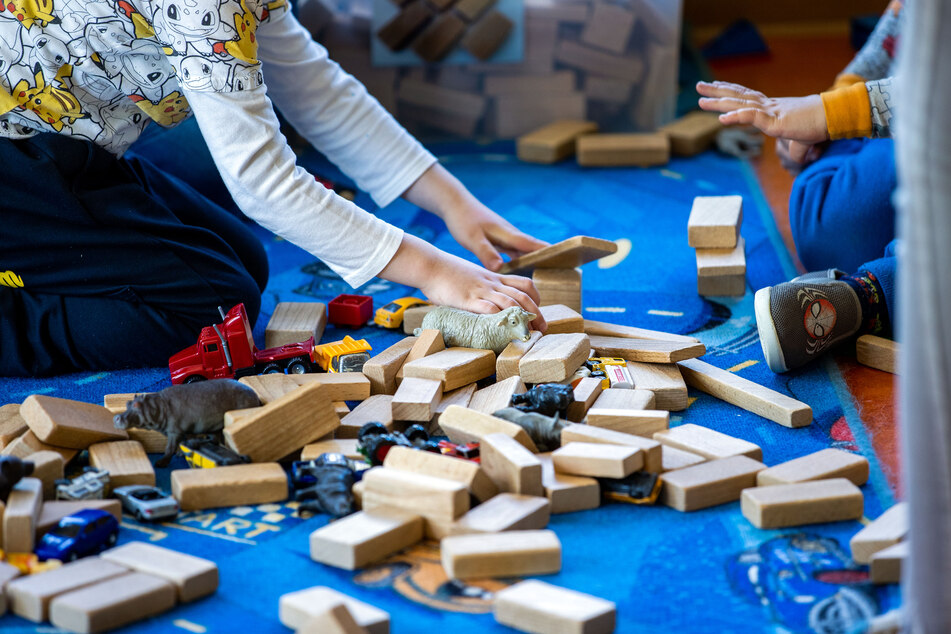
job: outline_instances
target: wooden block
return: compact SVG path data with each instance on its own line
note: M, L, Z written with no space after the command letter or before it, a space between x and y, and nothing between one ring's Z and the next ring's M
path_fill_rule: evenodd
M389 450L384 461L384 467L441 478L462 483L477 500L484 502L498 493L498 489L479 463L440 454L396 446Z
M648 390L617 388L609 388L603 390L591 407L593 409L615 409L648 410L654 408L656 399L654 393Z
M509 531L540 530L547 526L550 516L550 504L546 498L508 493L500 493L466 513L452 524L449 533L455 535L482 533L495 533Z
M526 15L530 18L529 24L534 25L540 22L550 22L557 27L557 23L563 23L584 24L589 18L589 8L587 2L565 2L561 0L531 0L525 5Z
M642 451L644 455L644 470L658 474L662 469L662 445L655 440L612 430L581 424L569 424L562 431L561 439L563 444L574 442L612 444L633 447Z
M597 404L588 411L586 419L589 426L600 427L635 435L650 437L657 432L667 430L669 426L669 412L662 410L643 410L598 408Z
M568 333L564 334L545 335L523 356L519 363L519 373L524 383L560 382L572 375L587 359L590 349L589 337L582 333Z
M711 460L739 455L744 455L757 460L762 460L762 449L757 445L751 442L730 436L712 429L694 424L688 423L663 431L654 434L653 438L662 444L667 445L699 455Z
M560 161L575 154L577 138L582 135L597 132L598 126L595 122L566 120L555 122L518 138L517 143L517 154L519 159L526 162L549 164ZM569 72L570 77L572 85L574 81L573 74Z
M497 0L460 0L453 8L464 20L471 23L475 21L490 8L496 4ZM493 94L488 92L485 94Z
M698 294L702 296L716 297L729 296L743 296L746 291L746 279L744 274L737 274L735 275L710 275L698 276Z
M453 347L412 362L403 366L404 376L442 381L444 391L449 391L469 384L492 375L495 371L495 354L490 350L481 350L457 347Z
M333 404L336 414L341 417L346 415L351 411L349 407L346 402L340 401L334 401Z
M397 374L397 383L403 379L402 365L430 355L445 349L446 348L441 330L431 329L427 329L420 332Z
M462 39L462 47L474 57L483 61L487 60L494 56L510 36L514 23L500 11L492 11L471 27Z
M386 394L392 395L396 389L395 377L397 373L416 341L416 337L407 337L372 357L364 364L363 373L371 383L371 395ZM416 309L407 309L407 313ZM407 319L404 315L404 325Z
M701 356L707 352L703 343L693 343L639 339L594 335L589 337L591 345L597 356L621 358L630 361L645 363L671 363Z
M377 36L386 47L393 51L399 51L405 49L408 45L432 19L435 14L428 4L420 0L408 4L377 32Z
M617 251L617 244L611 241L585 236L576 236L514 259L504 264L500 272L501 274L520 273L528 273L540 268L551 269L571 269L612 254Z
M857 486L845 478L747 488L741 494L741 509L743 514L753 525L763 529L788 527L819 523L861 519L863 512L863 495Z
M584 333L584 320L580 314L574 310L563 304L555 304L553 305L539 306L540 310L548 325L546 332L547 335L566 333Z
M495 96L493 101L494 107L489 125L496 136L500 138L517 138L553 121L564 120L587 120L587 102L584 94L578 90L564 93L547 95L544 99L526 100L523 95L513 94Z
M310 616L304 626L297 630L297 634L367 634L368 630L358 624L352 614L342 601L327 608L322 614Z
M640 449L634 447L601 443L569 442L552 453L552 460L556 471L570 475L612 478L623 478L642 468L644 463L644 456Z
M541 304L563 304L580 313L582 309L582 273L579 269L571 268L558 268L554 269L538 268L532 273L532 278L540 297Z
M641 339L659 341L668 341L684 343L700 343L698 339L692 337L632 327L585 319L584 324L584 332L592 336L600 336L622 338Z
M625 105L629 102L634 85L628 81L592 75L586 75L584 81L584 92L589 100L606 102L612 104Z
M364 473L363 510L370 512L390 508L407 511L435 521L451 522L469 510L469 493L465 485L448 479L383 467L374 467Z
M505 492L543 497L544 493L541 477L541 464L534 454L510 436L499 433L485 435L481 440L480 449L481 465L487 476L493 481L500 492Z
M784 426L796 428L809 425L812 420L812 409L804 403L695 358L677 363L686 382L690 386Z
M0 406L0 449L4 448L28 430L27 422L19 415L20 404L12 403Z
M428 305L424 306L418 306L411 308L405 310L403 320L403 332L409 335L413 334L416 328L420 328L423 320L426 314L438 306L433 305Z
M682 450L666 445L662 445L661 452L663 472L671 471L688 467L707 461L707 458L694 453Z
M423 31L413 44L413 50L424 60L431 63L440 61L452 50L462 37L467 28L466 23L453 13L444 13L438 17L427 27Z
M301 460L305 461L312 460L326 453L339 453L353 460L362 461L366 458L357 450L358 440L355 438L337 438L307 445L302 449L301 456Z
M523 95L527 98L547 94L561 94L573 92L576 87L576 74L568 69L543 75L528 76L522 75L486 75L483 84L483 93L490 96L512 95L514 94ZM574 130L581 130L577 133L592 132L597 131L597 125L591 122L579 121L557 121L518 139L529 139L529 144L537 149L542 159L531 162L554 162L548 158L566 135L570 136L573 151L573 138L578 135ZM519 159L528 160L522 157L519 150ZM547 134L538 134L545 130ZM540 150L544 147L545 151Z
M758 474L757 485L762 486L793 483L836 478L845 478L859 486L867 482L869 475L869 461L862 456L841 449L827 448L771 467Z
M556 534L549 530L532 530L468 535L448 536L440 542L442 565L450 579L491 578L551 574L561 570L561 544Z
M897 370L897 362L899 350L899 346L897 342L872 335L862 335L856 341L856 355L858 363L893 374L899 374Z
M674 121L661 127L660 131L668 135L670 139L672 153L676 156L693 156L707 150L713 143L717 134L725 127L719 121L719 113L693 111ZM650 4L646 2L642 4Z
M745 240L740 236L735 247L719 248L696 248L696 262L699 277L710 277L714 276L727 277L745 276L746 271Z
M502 419L456 405L450 405L439 419L439 425L450 439L454 443L462 444L470 442L481 442L484 437L490 434L501 433L511 437L533 453L537 452L537 448L525 430L518 425Z
M310 534L310 555L312 560L328 565L349 570L355 570L376 562L395 552L421 541L423 537L423 521L421 516L403 511L388 509L369 513L362 511L330 523Z
M8 582L14 579L20 575L20 570L14 566L5 562L0 562L0 616L2 616L6 613L7 607L7 601L5 592L5 588Z
M622 133L620 134L594 134L580 136L577 141L577 161L580 166L635 166L646 167L666 164L669 160L669 139L661 133Z
M39 479L43 484L43 499L50 500L55 498L56 484L56 480L64 478L64 462L62 456L56 452L48 451L41 451L30 455L28 459L34 466L32 477Z
M7 595L11 611L24 619L38 623L48 620L49 603L56 597L122 575L128 574L129 569L96 557L89 557L65 564L59 568L47 571L39 575L30 575L18 578L7 584Z
M695 197L688 221L688 245L695 248L731 248L737 245L742 217L742 197L738 195L729 196L701 196Z
M167 444L167 439L165 435L158 431L133 428L127 430L130 439L140 443L143 447L147 454L164 454L165 448Z
M595 74L636 83L640 81L644 72L644 61L639 57L629 57L616 55L598 50L573 41L562 39L557 45L555 53L555 61L567 66Z
M57 596L51 602L49 607L50 621L56 626L70 631L83 633L100 632L117 628L163 613L175 606L175 588L164 579L143 573L133 572Z
M448 392L444 392L442 398L437 406L434 421L438 424L437 418L451 405L457 405L464 408L467 408L477 388L477 383L472 383L468 385Z
M598 508L601 500L600 487L597 480L589 477L572 475L561 473L556 470L550 453L536 454L542 465L542 482L545 494L549 501L551 514L558 514Z
M869 563L872 582L876 584L895 583L901 583L902 571L910 557L910 542L901 542L873 554Z
M361 401L369 398L371 391L371 383L367 376L361 372L327 373L320 372L300 375L286 375L299 386L304 386L314 383L319 383L325 386L328 394L332 401L336 402L343 401Z
M327 308L325 304L316 302L280 302L276 306L266 327L265 336L265 347L269 349L291 343L303 342L312 336L315 343L320 341L327 322Z
M10 553L32 553L35 543L35 528L38 523L43 502L43 482L37 478L27 477L20 480L12 489L6 502L5 510L2 517L2 538L3 550Z
M371 634L389 634L390 615L384 611L327 587L314 587L282 595L279 601L279 619L283 625L296 630L304 626L310 617L321 614L325 610L340 602L345 604L357 623Z
M893 506L872 522L863 528L851 538L850 543L853 560L858 563L865 564L870 562L874 554L895 544L906 538L909 528L909 511L907 503L901 502Z
M501 382L510 378L518 376L518 364L521 359L534 345L542 337L542 333L538 331L531 331L529 341L523 341L513 340L496 359L496 381Z
M511 405L511 399L513 394L526 392L526 387L520 377L515 375L475 392L468 407L473 410L488 414L492 414Z
M35 394L28 397L21 405L20 414L40 441L54 446L75 449L84 449L96 442L128 439L126 432L115 428L113 422L113 414L104 407L98 405L48 396Z
M22 459L26 459L33 454L44 451L52 451L58 453L63 457L64 463L68 463L79 451L76 449L64 448L47 444L39 440L31 429L12 441L0 451L0 456L5 455L10 455L18 457Z
M636 18L633 12L624 7L603 2L595 2L593 13L582 32L580 40L586 44L618 54L624 53L633 30Z
M653 408L670 411L681 411L687 408L688 400L688 390L679 368L676 364L651 364L628 361L627 368L632 378L635 390L647 390L652 392L655 397Z
M596 377L588 377L581 380L574 389L573 395L574 401L568 406L567 413L567 420L574 422L579 422L583 420L587 412L600 396L603 390L601 379Z
M155 471L142 445L135 441L119 441L116 442L97 443L89 447L89 458L91 466L108 471L110 475L110 479L106 494L120 487L134 484L138 485L155 486Z
M756 474L765 468L764 464L746 456L740 455L709 461L693 466L667 472L662 475L661 501L666 505L684 512L696 510L738 500L743 490L755 486Z
M215 593L218 587L219 577L217 564L212 561L149 543L134 541L105 551L100 555L104 559L138 572L148 574L163 579L172 584L176 591L177 600L184 603L193 601Z
M393 429L392 404L393 395L378 394L369 397L341 419L340 426L333 432L336 439L351 439L358 438L359 429L368 422L379 422L389 429Z
M36 524L34 534L36 541L56 525L63 518L84 509L98 509L112 514L118 522L122 522L122 512L121 503L116 499L106 499L102 500L56 501L47 501L43 503L39 518Z
M232 506L262 504L282 501L287 498L287 477L278 463L267 463L247 464L201 469L174 470L171 474L172 495L178 500L183 511Z
M435 413L435 409L443 393L441 381L435 380L406 377L401 383L391 401L392 413L393 420L400 421L407 421L428 422Z
M526 580L495 592L493 611L496 621L522 631L540 634L608 634L615 631L616 617L616 607L614 603L591 595L553 585L537 580Z
M329 388L318 382L303 387L263 406L257 413L225 428L223 432L225 443L238 453L250 456L253 462L265 462L278 460L330 433L341 425L333 405Z

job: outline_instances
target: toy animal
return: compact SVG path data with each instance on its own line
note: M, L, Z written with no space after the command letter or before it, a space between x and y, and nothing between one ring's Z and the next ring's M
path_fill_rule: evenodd
M221 432L224 425L224 415L227 411L261 406L260 400L252 388L232 379L217 379L187 384L174 385L155 393L136 396L128 405L126 411L114 417L114 427L124 430L132 427L158 431L168 436L165 454L155 464L160 467L167 466L185 436Z
M523 428L535 444L540 452L552 451L561 447L561 432L567 423L560 420L557 416L549 417L533 412L526 412L513 407L509 407L496 411L492 415L516 424Z
M512 340L529 341L529 324L537 316L519 307L509 307L496 314L482 315L448 307L440 306L430 311L423 319L421 326L413 332L417 335L424 329L436 329L441 331L446 345L469 348L493 350L497 354L501 353Z
M34 464L28 461L24 461L17 457L13 456L0 456L0 502L5 503L13 487L24 477L31 475L34 469Z
M345 517L355 511L352 490L355 478L354 470L345 456L338 453L326 453L310 461L295 463L295 472L301 485L295 492L295 500L301 503L299 509L315 513L325 513L335 518Z
M572 386L558 383L536 384L532 389L520 394L513 394L511 401L514 406L525 412L533 412L547 416L553 416L560 413L564 414L567 407L574 401Z

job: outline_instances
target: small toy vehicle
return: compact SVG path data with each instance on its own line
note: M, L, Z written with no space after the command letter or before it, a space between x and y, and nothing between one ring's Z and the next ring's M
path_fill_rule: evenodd
M346 326L356 328L364 326L373 316L373 302L372 297L359 295L342 294L328 302L328 322L337 326Z
M391 329L396 329L402 326L405 311L409 308L420 306L430 305L430 302L416 297L404 297L393 301L378 309L377 310L374 317L374 324L381 327Z
M113 493L120 501L124 509L133 515L140 521L154 521L176 517L179 511L179 504L175 499L156 487L144 485L129 485L114 489Z
M211 468L219 466L226 466L250 463L251 459L247 456L238 454L229 448L217 443L212 436L205 435L184 440L179 446L190 468Z
M67 562L103 551L117 542L119 531L119 523L110 513L97 509L84 509L61 519L58 525L45 534L34 551L41 560L54 559Z
M370 358L369 352L372 348L365 339L356 340L348 335L343 340L319 345L314 347L314 356L318 365L326 372L332 373L355 372L361 372L364 365Z
M109 472L91 467L85 467L82 474L72 479L60 479L56 481L56 500L72 500L103 499L110 480Z
M382 465L389 450L395 446L400 446L437 453L441 453L438 443L430 439L428 434L421 425L415 424L409 427L404 434L397 431L388 431L384 425L378 422L370 422L362 426L358 434L358 451L366 457L368 463L375 466Z
M463 444L456 444L446 440L441 440L436 444L443 455L464 459L479 463L480 461L480 445L477 441Z
M589 359L585 364L591 371L591 376L595 376L603 372L602 389L615 388L633 389L633 381L629 372L626 366L627 362L623 359L618 358L600 357L594 357Z
M655 503L661 490L662 482L658 474L639 471L621 479L603 478L598 479L603 498L615 501L633 504L643 504L650 505Z

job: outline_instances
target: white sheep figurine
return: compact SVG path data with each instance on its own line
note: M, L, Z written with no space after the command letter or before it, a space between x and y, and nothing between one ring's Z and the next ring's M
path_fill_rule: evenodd
M496 314L477 314L440 305L426 314L420 328L415 329L414 334L418 336L422 330L436 329L441 331L446 346L493 350L497 354L501 353L512 340L528 341L530 337L529 324L537 316L519 307L509 307Z

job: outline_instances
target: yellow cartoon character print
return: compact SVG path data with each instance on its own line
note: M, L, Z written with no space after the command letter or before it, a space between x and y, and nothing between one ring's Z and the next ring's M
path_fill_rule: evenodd
M87 117L82 111L79 100L67 90L46 83L41 69L37 64L34 69L34 86L26 80L21 80L13 88L12 95L21 108L31 111L58 132L63 130L65 119L71 126L77 119ZM64 65L56 75L55 82L62 85L63 79L71 75L72 69L71 65Z
M256 56L258 47L256 36L257 19L254 13L247 7L245 0L241 0L240 5L243 12L234 14L234 25L239 37L235 40L220 42L216 42L213 49L215 53L222 54L226 52L235 58L256 66L259 62Z
M0 13L8 12L23 25L26 29L30 29L35 23L39 23L41 27L45 27L54 19L53 10L53 0L0 0Z
M165 127L171 127L185 119L190 112L187 100L178 90L174 92L155 103L139 95L131 95L130 99L153 120Z

